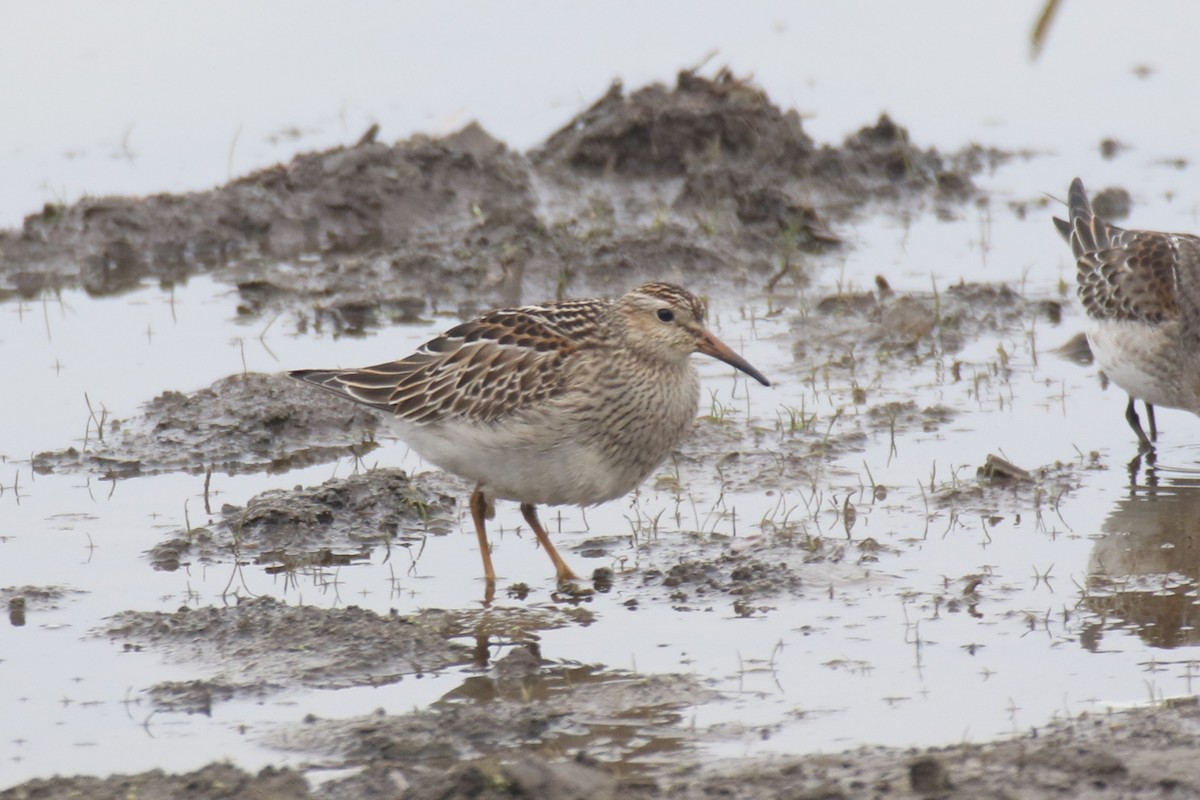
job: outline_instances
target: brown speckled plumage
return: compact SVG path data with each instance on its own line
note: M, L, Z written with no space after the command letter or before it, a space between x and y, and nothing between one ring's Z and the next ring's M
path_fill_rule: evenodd
M353 370L301 370L289 374L339 395L393 414L400 424L400 436L429 461L478 483L470 504L484 557L485 575L494 579L482 521L496 497L520 501L525 517L554 560L560 580L572 576L547 539L534 512L537 504L595 504L627 494L664 460L692 426L699 403L699 381L689 357L695 351L724 360L768 386L766 379L704 328L705 305L688 291L670 284L650 282L615 300L577 300L497 310L452 328L401 360Z
M1157 435L1153 406L1158 405L1200 412L1200 238L1190 235L1118 228L1095 216L1081 181L1076 178L1070 186L1068 200L1069 220L1053 219L1058 231L1070 245L1077 262L1077 293L1089 318L1088 339L1104 372L1130 395L1125 416L1138 437L1142 452L1151 451ZM1145 434L1135 409L1135 398L1145 402L1150 425L1150 435Z

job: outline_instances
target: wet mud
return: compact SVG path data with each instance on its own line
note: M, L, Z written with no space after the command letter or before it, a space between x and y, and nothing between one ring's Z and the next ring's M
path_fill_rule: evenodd
M754 86L725 73L712 80L684 72L673 89L657 85L628 94L619 85L529 155L515 153L474 125L442 139L420 137L388 146L368 136L353 146L298 157L206 193L142 198L96 198L30 215L21 230L0 233L3 293L28 297L59 288L78 285L99 296L123 293L153 278L167 286L201 273L238 287L247 317L299 313L299 323L346 332L412 319L435 307L467 312L516 299L621 290L647 270L702 286L725 286L772 274L791 258L840 245L835 226L868 206L883 203L932 204L950 214L975 194L971 173L1003 157L973 147L949 156L911 144L908 132L885 116L838 146L814 145L794 112L783 112Z
M147 403L141 415L130 419L109 419L105 412L93 408L84 445L33 455L34 470L41 473L89 471L111 479L178 471L200 474L211 471L232 474L260 472L276 473L333 460L347 454L360 458L374 448L373 434L383 419L364 408L342 407L315 399L310 393L295 393L295 382L283 374L244 373L221 379L209 388L189 393L167 391Z
M152 548L149 554L155 569L173 570L196 563L216 563L244 558L280 574L307 567L328 567L368 558L373 548L422 548L426 537L451 531L453 498L440 492L428 479L413 480L400 470L380 468L326 481L319 486L272 490L252 498L246 506L223 505L217 518L208 524L183 530Z
M15 627L21 627L27 624L27 615L61 607L83 595L82 591L59 586L20 586L20 587L0 587L0 602L7 610L9 624Z
M168 287L203 273L238 289L240 318L294 329L356 336L368 329L540 298L618 292L647 277L684 281L700 291L805 291L808 260L846 247L838 227L861 215L927 211L953 217L980 198L971 176L1007 157L973 145L953 154L920 147L903 127L884 116L837 145L814 143L795 112L783 112L756 87L723 71L712 80L684 71L674 87L611 90L531 153L516 153L475 125L450 136L383 144L372 130L353 146L304 155L207 193L142 198L93 198L30 215L20 231L0 232L0 295L27 298L73 286L107 297L155 280ZM163 712L207 714L218 704L301 686L332 689L380 685L471 666L461 686L420 712L309 720L271 733L271 747L309 754L312 770L266 769L254 776L224 763L190 773L38 779L1 791L0 798L621 797L1200 797L1200 771L1194 765L1196 709L1187 706L1072 721L1023 739L920 753L880 748L828 755L716 762L696 750L711 731L690 729L685 709L717 692L692 675L645 675L541 659L538 632L591 622L585 596L521 607L380 614L358 608L320 609L242 595L235 571L249 565L282 574L354 563L381 548L397 559L457 526L463 486L388 469L363 470L318 485L266 492L241 505L207 509L207 522L166 534L146 560L156 570L224 563L233 571L226 605L164 613L126 610L98 633L130 651L201 665L205 678L150 686L150 703ZM808 384L842 393L825 409L789 409L768 429L731 422L716 400L655 487L682 493L678 472L716 463L728 488L812 484L831 455L860 450L869 433L892 430L940 431L955 421L952 407L874 400L871 386L948 354L952 381L1003 381L1003 353L990 374L957 374L953 355L983 333L1061 315L1055 302L1029 301L1007 287L966 283L939 294L895 293L881 276L874 291L812 297L794 324L797 362L813 364ZM39 473L88 473L115 480L166 472L275 473L345 457L358 460L375 445L379 416L295 387L282 375L239 374L187 395L166 388L130 420L94 415L86 443L34 456ZM673 566L599 572L596 590L623 589L630 614L648 606L700 613L717 605L747 619L772 613L771 598L828 590L810 585L811 565L871 565L884 544L850 534L889 487L875 486L839 499L824 535L792 520L764 521L765 542L707 541L704 556L670 560ZM1049 507L1093 462L1062 465L984 465L978 481L952 482L933 494L933 507L999 517L1042 496ZM53 586L4 589L11 616L70 599ZM952 604L971 605L978 582L968 578ZM308 779L333 766L357 771L316 784ZM832 431L831 414L853 421Z
M666 762L691 750L692 742L678 730L693 702L716 696L694 678L675 675L640 676L580 666L540 665L535 648L520 647L511 651L484 674L473 676L429 709L411 714L390 715L383 712L361 718L326 720L310 717L302 729L291 728L268 739L277 747L322 755L333 763L369 763L373 769L395 770L426 783L455 767L469 754L486 753L497 761L527 755L570 760L583 751L607 763Z
M335 610L286 605L270 597L234 598L228 607L182 608L174 613L127 611L110 618L108 627L100 633L130 652L153 652L175 660L210 665L215 674L204 686L225 695L261 695L296 684L324 689L382 685L479 661L479 642L496 637L508 642L535 641L537 631L569 624L587 624L588 611L572 607L552 608L492 609L484 612L425 610L416 614L384 616L352 606ZM187 696L187 688L172 684L155 686L151 694L169 708Z
M581 752L567 757L524 752L505 758L461 759L446 771L416 777L380 758L355 776L332 780L313 790L297 770L266 768L254 776L228 764L213 764L191 773L170 776L158 770L131 776L54 778L34 780L0 793L3 800L55 800L77 797L118 800L132 796L155 798L187 796L210 798L402 798L406 800L521 797L554 800L562 798L709 798L716 796L744 800L783 797L842 799L862 797L932 798L1003 798L1120 797L1176 798L1197 796L1197 770L1191 755L1200 743L1197 734L1198 713L1195 705L1125 713L1112 718L1082 718L1016 741L930 750L922 753L878 748L838 754L780 758L754 762L680 763L659 776L620 771ZM361 722L359 733L368 737L374 729L369 720Z

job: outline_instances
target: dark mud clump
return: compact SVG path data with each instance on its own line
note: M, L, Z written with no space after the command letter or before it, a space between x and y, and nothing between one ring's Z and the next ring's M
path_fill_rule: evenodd
M503 800L514 797L551 800L611 800L619 796L617 780L606 770L584 756L567 761L552 761L536 756L528 756L506 763L489 758L456 767L444 775L415 786L405 800L450 800L454 798L477 798L481 800Z
M382 616L354 606L338 609L286 605L272 598L245 599L229 607L182 608L175 613L126 611L113 617L102 633L131 652L154 651L179 662L192 662L213 673L192 684L167 683L151 688L151 698L163 702L163 709L192 710L232 696L262 696L286 687L301 686L330 689L382 685L479 661L489 638L515 642L534 641L537 631L591 620L586 611L536 608L454 612L428 609L412 615Z
M305 779L293 770L267 767L256 775L252 775L230 764L214 763L190 773L170 775L158 770L132 775L116 775L106 778L84 777L57 777L30 781L0 793L2 800L131 800L168 800L172 798L191 798L195 800L250 800L259 798L275 800L306 800L313 797Z
M771 103L761 90L723 70L711 81L687 71L680 73L674 90L657 83L627 96L619 82L614 84L602 98L552 136L531 155L535 165L555 164L587 173L650 177L681 176L696 164L715 160L750 161L800 167L810 158L817 147L803 131L796 111L783 112Z
M350 253L398 246L433 228L448 230L473 226L477 213L487 215L501 208L510 213L533 206L525 160L473 126L441 141L419 136L394 147L367 139L354 146L296 157L290 164L267 168L210 192L133 198L89 198L69 207L47 205L42 213L27 217L22 232L0 236L0 249L11 266L10 284L26 293L30 288L81 285L92 294L106 295L127 290L149 277L174 282L200 272L228 273L225 264L262 258L291 259L306 253Z
M36 614L45 611L61 608L68 599L83 592L59 586L16 586L0 588L0 606L7 610L9 624L15 627L21 627L27 624L27 616L31 613Z
M144 198L94 198L29 216L22 231L0 233L0 275L12 293L32 298L45 290L81 285L96 296L123 292L154 278L168 286L203 272L240 289L242 316L288 314L301 332L316 326L344 333L418 317L428 309L448 308L465 315L486 307L572 294L620 292L648 277L680 280L700 289L753 279L763 283L798 251L818 252L840 244L835 225L871 203L935 204L943 214L974 194L970 174L985 166L977 150L948 155L915 146L907 130L884 117L838 146L818 145L804 132L798 113L781 110L758 88L724 70L712 79L683 71L672 89L656 84L627 96L618 85L529 156L515 153L474 125L441 140L418 137L389 146L368 137L354 146L298 156L290 163L255 173L211 192Z
M1096 215L1106 220L1122 220L1126 218L1132 213L1133 201L1131 193L1122 187L1110 187L1097 192L1093 196L1091 200L1093 209Z
M1192 756L1200 743L1196 730L1200 715L1193 701L1101 717L1083 716L1016 740L978 745L969 744L926 750L872 748L827 755L781 756L768 759L719 760L671 757L669 770L620 769L596 763L582 750L551 756L527 753L461 760L445 771L406 771L389 758L376 759L359 774L312 789L292 770L267 768L255 776L220 763L184 775L166 775L160 769L132 776L39 778L0 792L0 800L123 800L136 794L139 798L189 797L198 800L227 800L231 798L324 798L330 800L371 796L393 800L456 800L521 797L542 800L565 798L601 798L706 800L713 797L747 800L788 797L846 800L859 797L936 798L947 800L1020 797L1024 800L1057 800L1064 797L1137 797L1152 800L1194 800L1200 797L1200 769ZM373 725L370 719L360 721L363 738L370 737Z
M24 605L31 610L54 610L62 607L66 601L84 593L80 591L61 586L30 586L13 586L0 588L0 603L8 603L15 599L21 599Z
M683 179L673 207L684 214L702 213L750 227L760 236L785 232L809 247L840 242L825 224L823 215L842 217L849 210L873 199L895 200L924 192L957 202L976 194L968 173L976 169L975 154L950 157L912 145L907 131L886 116L848 138L841 147L819 146L804 132L798 112L780 110L756 87L722 69L712 81L689 71L680 72L674 90L656 84L626 95L620 83L531 154L535 166L544 173L561 176L566 171L592 177ZM819 199L822 213L812 204Z
M868 423L873 430L880 431L905 430L920 430L927 433L935 432L952 420L958 414L954 410L942 405L921 408L913 400L889 402L867 408Z
M314 392L297 391L298 383L283 375L249 373L223 378L208 388L187 394L169 390L148 403L140 417L125 420L107 419L101 410L93 409L88 439L80 447L34 455L34 469L41 473L89 470L115 479L173 471L201 474L210 471L237 474L260 472L276 473L327 461L349 454L360 456L374 448L373 433L384 417L364 407L335 402Z
M643 576L643 584L648 587L656 587L667 594L673 608L679 611L706 610L716 601L724 605L730 604L738 616L748 617L770 611L770 606L760 604L760 600L783 594L798 595L803 585L800 577L783 562L768 562L727 554L715 560L689 560L674 565L664 571L648 569Z
M153 548L150 554L156 568L172 570L192 561L210 562L253 557L258 564L269 564L269 571L290 571L304 568L333 566L369 558L375 547L419 547L427 535L448 531L454 498L425 486L428 481L415 482L399 469L377 469L329 480L316 487L270 490L251 499L245 507L227 505L221 509L219 520L183 531Z
M409 780L436 775L452 768L467 752L492 758L538 756L557 759L563 753L586 752L615 764L641 758L663 760L691 750L691 740L680 731L687 709L697 702L717 700L718 695L693 677L681 675L637 675L585 666L546 663L536 653L536 648L516 647L484 673L472 676L427 709L403 715L374 714L363 718L324 720L310 717L302 728L290 727L280 732L274 745L307 753L324 753L342 763L364 764L403 771Z
M238 687L219 680L196 680L184 681L169 681L156 684L148 689L148 694L155 710L173 713L201 714L211 717L213 705L233 699L238 691Z
M449 634L459 628L446 616L431 612L427 615L386 617L355 607L331 610L305 606L289 606L269 597L245 600L230 607L181 608L177 613L124 611L111 619L103 634L132 651L151 650L169 655L173 660L197 662L218 670L213 679L238 694L258 694L279 686L296 685L330 688L387 684L414 675L469 663L471 648L447 641Z

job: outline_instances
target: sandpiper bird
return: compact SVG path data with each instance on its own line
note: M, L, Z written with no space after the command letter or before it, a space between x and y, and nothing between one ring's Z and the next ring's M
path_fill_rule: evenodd
M1068 203L1070 221L1054 218L1058 231L1068 241L1077 260L1077 292L1090 319L1087 334L1094 355L1106 375L1130 395L1125 417L1139 439L1140 453L1152 452L1157 435L1153 406L1178 408L1200 413L1200 238L1191 235L1122 229L1095 217L1081 181L1077 177L1070 185ZM1149 437L1143 429L1135 407L1136 398L1145 403L1150 429Z
M519 501L524 518L553 562L560 583L576 577L552 545L536 513L537 504L593 505L627 494L660 465L692 427L698 411L700 383L689 356L697 351L728 363L768 387L769 380L705 328L705 303L681 287L664 283L646 283L614 301L594 299L557 302L494 311L450 329L401 360L360 369L292 371L290 375L344 397L393 414L399 423L399 436L430 463L477 483L469 503L488 583L495 580L484 520L493 518L495 498Z

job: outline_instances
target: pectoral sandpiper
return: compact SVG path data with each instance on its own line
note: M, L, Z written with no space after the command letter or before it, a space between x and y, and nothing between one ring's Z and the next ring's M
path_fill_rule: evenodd
M447 471L477 483L469 504L489 586L495 579L484 520L494 517L494 499L518 500L523 515L554 564L560 582L576 577L550 541L535 512L538 504L592 505L614 499L631 491L666 458L692 427L698 412L700 383L690 357L696 351L726 362L768 387L769 380L705 328L706 306L687 290L665 283L646 283L614 301L593 299L558 302L492 311L448 330L403 359L360 369L292 371L290 375L346 398L393 414L399 424L398 435L424 458Z
M1094 356L1106 375L1130 395L1125 417L1139 439L1139 454L1153 451L1157 433L1153 406L1177 408L1200 413L1200 238L1193 235L1123 229L1096 218L1081 181L1077 178L1070 185L1068 200L1069 221L1054 218L1057 230L1069 242L1077 262L1077 292L1089 318L1087 334ZM1134 404L1138 398L1146 405L1150 434L1143 429Z

